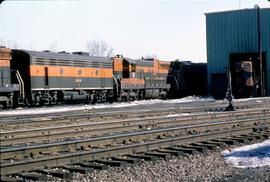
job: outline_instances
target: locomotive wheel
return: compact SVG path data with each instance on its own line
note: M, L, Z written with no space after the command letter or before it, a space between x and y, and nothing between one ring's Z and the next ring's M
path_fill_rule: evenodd
M43 105L44 107L44 103L45 103L43 99L41 99L38 104L38 106L42 107Z
M7 108L7 103L3 102L1 103L0 104L0 108L4 109Z

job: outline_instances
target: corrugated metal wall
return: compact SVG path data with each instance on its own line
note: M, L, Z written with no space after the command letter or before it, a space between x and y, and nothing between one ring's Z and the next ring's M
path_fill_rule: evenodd
M257 16L257 8L252 9L247 9L231 11L211 13L206 14L207 53L208 73L208 83L211 87L211 75L214 73L226 73L225 67L229 65L230 53L239 53L258 52L258 39ZM266 54L267 74L266 72L267 80L267 95L270 96L270 9L268 8L266 9L260 9L260 24L262 35L262 44L263 50Z

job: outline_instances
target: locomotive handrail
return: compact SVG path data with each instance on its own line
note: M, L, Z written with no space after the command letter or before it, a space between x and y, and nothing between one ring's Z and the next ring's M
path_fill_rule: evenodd
M117 80L113 74L112 77L113 75L113 79L116 85L116 91L117 95L119 92L118 88L119 84L118 84Z
M24 88L24 83L22 78L18 70L16 70L16 76L19 82L20 88L19 87L20 93L20 98L21 96L24 100L25 97Z
M179 91L180 87L179 89L179 84L175 76L173 76L174 79L177 86L177 91Z

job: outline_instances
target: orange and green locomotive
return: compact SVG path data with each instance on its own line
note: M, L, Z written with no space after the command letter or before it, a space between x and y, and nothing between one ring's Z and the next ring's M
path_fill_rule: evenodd
M113 97L113 76L112 63L110 59L106 58L64 53L41 52L21 50L12 50L12 61L11 68L19 71L23 81L24 101L27 105L33 105L54 104L60 102L75 102L79 101L88 102L105 101Z
M116 93L119 100L132 100L154 98L166 98L168 92L170 88L170 85L167 80L169 72L170 66L170 62L162 61L155 59L146 59L134 60L127 58L122 57L118 56L113 59L114 71L114 77L116 81Z
M0 104L5 107L10 106L16 107L20 105L39 106L70 102L89 103L109 101L125 101L156 98L167 98L169 93L171 98L177 96L182 95L176 92L182 92L183 89L172 89L179 88L175 86L183 85L182 82L190 76L186 76L186 78L179 77L179 73L185 69L175 71L179 67L173 66L174 62L163 61L156 59L132 59L121 56L117 56L112 58L104 57L94 57L82 52L67 53L65 52L55 53L47 51L42 52L38 51L20 50L13 50L6 48L0 49L1 55L6 55L6 57L1 56L0 69ZM176 63L181 65L187 67L184 63Z

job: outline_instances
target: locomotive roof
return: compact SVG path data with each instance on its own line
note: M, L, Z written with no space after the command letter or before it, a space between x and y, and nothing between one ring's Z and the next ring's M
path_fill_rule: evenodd
M151 59L151 62L150 60L138 59L132 59L124 57L125 60L132 64L137 64L135 65L139 64L152 65L154 63Z
M123 59L124 59L130 63L135 64L137 64L137 60L132 59L124 57Z
M19 51L24 52L28 54L33 57L38 58L56 59L61 60L75 60L86 61L93 60L91 61L106 62L111 62L111 59L106 57L89 56L85 55L71 54L67 53L63 53L45 52L38 51L20 50L12 50L15 51Z

